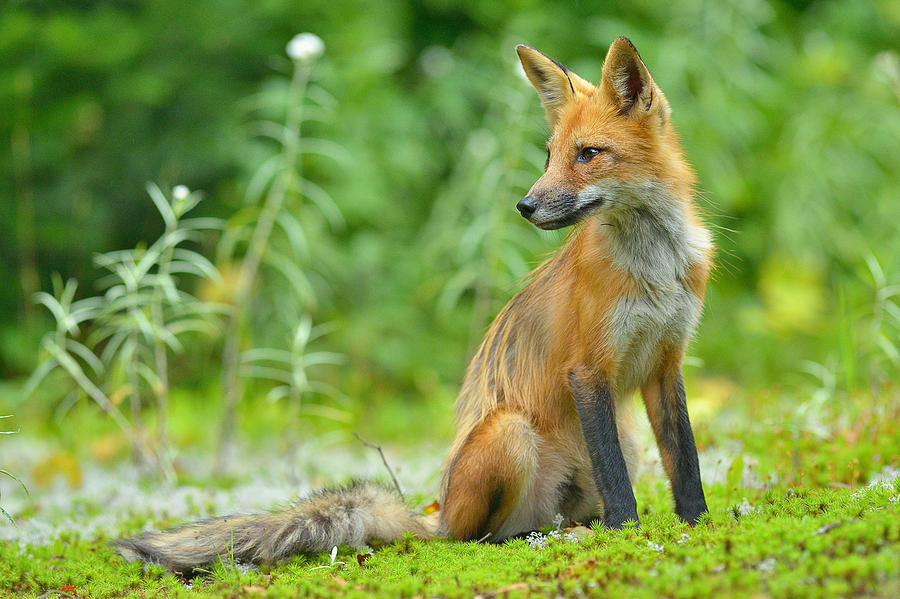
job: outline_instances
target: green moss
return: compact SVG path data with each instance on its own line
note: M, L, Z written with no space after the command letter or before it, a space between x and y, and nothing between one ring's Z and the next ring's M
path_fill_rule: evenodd
M900 589L900 481L874 485L854 492L847 489L810 489L801 491L779 486L760 494L751 511L736 519L726 503L723 484L708 489L711 516L694 529L679 522L670 511L664 487L654 480L638 485L638 497L649 506L640 527L615 532L594 526L594 534L577 543L551 539L541 550L520 539L498 545L405 539L381 548L362 561L350 548L341 548L333 566L329 555L299 556L286 563L246 572L217 563L208 577L189 586L155 566L121 562L104 540L90 542L74 539L43 547L0 546L0 588L11 594L32 598L53 589L73 588L80 596L191 597L247 596L290 597L410 597L414 596L469 597L477 594L504 593L511 597L554 594L647 597L749 597L761 594L776 597L896 596Z

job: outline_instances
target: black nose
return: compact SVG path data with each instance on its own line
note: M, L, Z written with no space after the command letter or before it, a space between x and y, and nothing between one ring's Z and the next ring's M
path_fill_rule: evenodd
M519 201L516 206L517 209L523 217L528 218L535 212L537 207L534 200L531 196L527 196Z

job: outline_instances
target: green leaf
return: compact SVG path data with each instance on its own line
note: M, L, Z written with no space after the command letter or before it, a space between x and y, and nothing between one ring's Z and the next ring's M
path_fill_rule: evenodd
M300 223L293 215L286 211L282 211L277 216L275 221L288 238L289 245L298 257L305 258L309 256L309 249L305 233Z
M96 375L101 375L104 369L102 361L95 355L93 351L81 343L71 339L66 339L65 342L66 346L66 350L79 356L89 365Z
M336 352L312 352L302 356L301 363L305 366L309 366L323 364L330 364L337 365L345 363L346 359L344 355Z
M24 385L22 392L22 396L26 398L30 397L49 373L53 371L59 363L52 357L48 357L42 361L32 373Z
M177 218L172 208L164 194L156 184L149 181L146 185L146 189L150 197L163 219L167 231L176 228Z
M241 361L245 363L252 363L262 361L274 362L290 366L297 355L290 351L272 348L254 348L241 352Z
M349 157L347 152L342 146L331 140L305 137L299 140L299 151L304 154L316 154L330 158L340 165L344 165Z
M281 168L281 156L277 155L268 159L259 166L253 175L247 186L244 197L247 204L256 204L265 195L266 191L270 186Z
M296 263L277 251L271 250L265 255L265 263L272 267L284 277L294 290L300 300L305 304L310 305L315 303L315 295L308 279L303 271Z
M296 190L304 196L311 200L315 206L319 209L330 225L334 228L340 230L345 226L343 215L337 205L329 194L322 188L308 179L301 179L300 184L302 189Z

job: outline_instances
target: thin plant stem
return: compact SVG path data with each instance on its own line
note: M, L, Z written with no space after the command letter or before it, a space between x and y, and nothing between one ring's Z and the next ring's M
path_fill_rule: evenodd
M149 459L149 455L143 453L143 447L146 443L146 439L145 428L142 415L142 404L140 392L139 378L137 371L137 350L136 346L128 362L128 373L129 383L131 387L130 399L130 403L132 422L134 428L132 441L134 461L140 466L144 467L148 465Z
M296 61L290 88L282 154L282 171L267 195L240 268L234 302L226 331L223 354L223 414L220 432L217 469L222 470L228 449L232 444L236 426L236 409L242 393L239 375L240 347L240 336L242 331L246 305L257 276L259 266L266 251L273 226L285 200L292 178L297 177L297 160L299 153L300 131L302 120L302 104L309 73L309 65Z
M158 451L161 459L169 462L168 451L168 400L169 388L167 355L165 343L157 337L154 341L154 356L157 374L159 380L156 392L157 426L157 439ZM161 307L157 304L153 306L154 318L161 320Z
M159 387L155 390L157 417L157 438L158 454L161 461L161 467L171 471L171 466L168 449L168 404L169 386L167 352L165 344L161 336L156 335L154 339L154 358ZM162 330L164 323L162 302L163 290L160 284L155 287L151 309L151 317L157 330ZM158 274L160 281L165 281L170 272L170 265L174 250L174 246L168 245L161 257ZM174 222L167 225L164 235L171 234L177 226Z

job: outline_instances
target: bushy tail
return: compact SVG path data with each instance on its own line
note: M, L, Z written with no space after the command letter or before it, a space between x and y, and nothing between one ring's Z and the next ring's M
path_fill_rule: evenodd
M411 531L421 538L433 537L437 528L436 518L418 515L409 510L395 491L372 483L355 483L345 488L322 490L282 511L268 514L224 517L192 523L173 530L149 533L136 538L116 541L115 550L128 561L142 560L160 565L190 577L220 559L252 564L271 563L296 554L326 551L337 545L362 546L371 541L390 542Z

